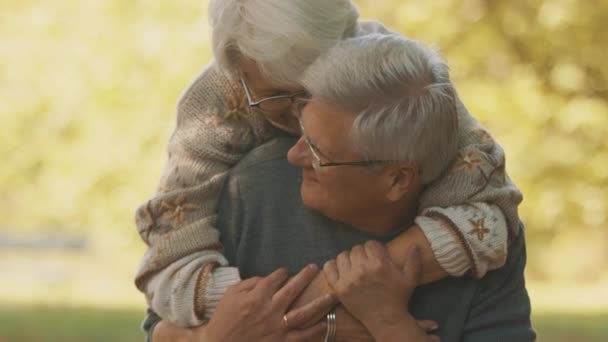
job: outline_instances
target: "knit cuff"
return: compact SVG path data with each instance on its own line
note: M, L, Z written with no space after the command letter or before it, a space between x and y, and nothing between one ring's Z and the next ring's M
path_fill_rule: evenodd
M463 244L457 237L459 230L448 218L448 222L439 218L433 218L426 216L417 216L414 222L419 226L429 242L436 259L441 267L452 276L462 276L470 269L474 262Z
M241 280L238 268L234 267L217 267L210 273L205 293L205 309L204 316L205 320L209 320L216 309L219 302L229 287L241 281Z

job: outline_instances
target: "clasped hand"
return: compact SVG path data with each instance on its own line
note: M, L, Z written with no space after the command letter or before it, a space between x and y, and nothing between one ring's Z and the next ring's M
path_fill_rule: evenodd
M416 321L407 311L408 302L415 288L419 283L421 272L421 265L420 254L417 247L412 247L408 252L408 256L403 267L395 265L383 245L374 241L369 241L362 245L355 246L349 251L342 252L336 259L325 263L323 273L328 283L344 307L367 328L377 341L405 340L418 341L437 341L438 337L427 334L425 330L429 330L429 326L437 326L433 321Z

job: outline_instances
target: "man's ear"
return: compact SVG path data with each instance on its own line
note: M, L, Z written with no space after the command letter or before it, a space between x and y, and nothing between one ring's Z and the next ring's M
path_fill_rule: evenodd
M395 202L400 200L411 192L416 190L420 181L417 166L414 164L398 164L391 168L388 174L389 187L386 195L389 201Z

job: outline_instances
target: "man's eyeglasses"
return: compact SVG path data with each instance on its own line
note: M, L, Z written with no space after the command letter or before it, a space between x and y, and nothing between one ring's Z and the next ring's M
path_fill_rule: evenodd
M302 91L291 94L267 97L254 101L246 83L243 77L241 77L240 80L247 98L250 107L257 107L263 111L276 112L280 112L288 109L294 102L298 98L306 96L306 92Z
M344 162L334 162L329 158L311 141L306 132L302 123L302 110L308 101L304 100L297 101L294 109L294 113L297 117L300 127L302 137L309 148L312 159L312 165L314 170L319 171L326 167L345 166L368 166L376 164L396 162L391 160L367 160ZM322 162L322 157L328 162Z

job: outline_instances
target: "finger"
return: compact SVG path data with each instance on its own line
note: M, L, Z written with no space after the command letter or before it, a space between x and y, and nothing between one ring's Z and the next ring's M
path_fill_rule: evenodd
M292 278L281 288L273 295L272 299L276 309L284 312L289 306L293 302L315 277L318 272L318 266L311 264L302 269L301 271Z
M337 268L339 273L349 271L351 267L350 256L350 252L348 251L344 251L337 256L336 260Z
M239 292L252 290L259 282L262 278L262 277L257 276L255 277L249 278L245 280L241 281L230 287L230 291Z
M383 260L388 258L390 259L385 247L380 243L376 241L367 241L364 245L364 247L365 251L369 258L375 258L373 259Z
M407 281L412 287L412 289L418 285L420 281L422 272L422 265L419 247L416 245L414 245L409 248L406 259L403 266L403 274Z
M289 311L286 315L290 328L294 328L297 327L302 328L306 327L306 324L310 322L316 322L329 312L333 306L335 306L338 302L337 298L330 294L326 294L299 308Z
M329 260L324 264L323 269L323 274L325 278L329 285L333 288L334 284L338 281L339 277L339 273L337 267L336 261L334 260Z
M365 249L362 245L358 245L354 247L353 247L350 253L350 257L351 265L360 265L366 262L368 257L365 251Z
M277 292L285 282L288 277L288 271L284 268L279 268L267 276L262 278L255 287L254 291L259 292L255 295L263 296L265 298L269 298Z
M418 325L421 329L422 329L427 333L431 332L438 329L438 323L434 321L430 320L418 320L416 321Z
M287 334L285 341L288 342L302 342L312 340L319 340L323 338L326 332L327 326L325 322L320 322L311 327L300 330L290 330Z

